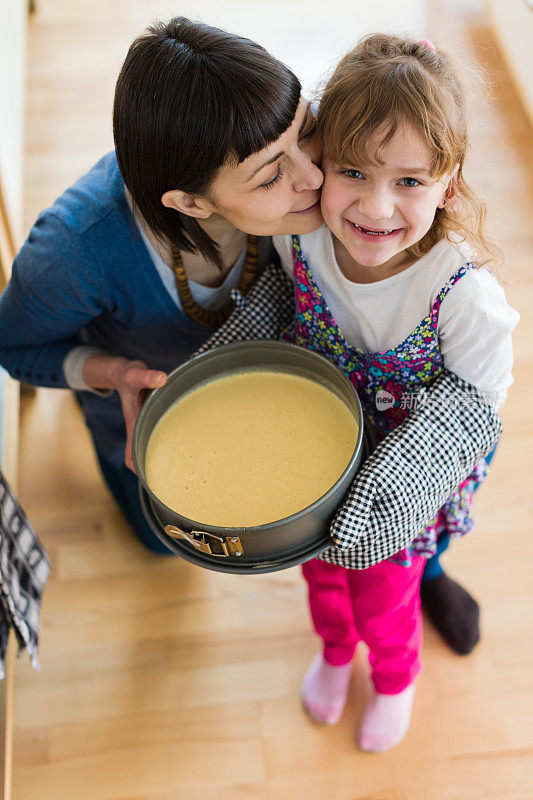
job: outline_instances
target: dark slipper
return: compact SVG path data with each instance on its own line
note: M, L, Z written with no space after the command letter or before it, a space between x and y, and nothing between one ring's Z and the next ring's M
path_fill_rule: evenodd
M451 648L458 654L465 655L471 652L480 639L479 621L480 611L478 603L465 589L443 572L438 577L421 582L420 592L423 609L433 624Z

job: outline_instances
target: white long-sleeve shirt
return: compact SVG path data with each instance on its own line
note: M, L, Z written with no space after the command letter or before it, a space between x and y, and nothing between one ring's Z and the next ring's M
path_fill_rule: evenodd
M343 274L336 261L331 233L324 224L318 230L300 237L303 253L329 308L348 343L367 352L381 352L396 347L415 329L428 314L437 296L450 277L469 260L469 254L463 246L443 240L403 272L377 282L361 284L350 281ZM519 320L519 313L507 304L504 291L492 274L487 269L471 269L448 291L439 309L438 334L445 368L472 384L489 398L497 409L501 406L513 381L512 370L513 361L511 335ZM275 236L273 240L286 273L293 278L291 236Z

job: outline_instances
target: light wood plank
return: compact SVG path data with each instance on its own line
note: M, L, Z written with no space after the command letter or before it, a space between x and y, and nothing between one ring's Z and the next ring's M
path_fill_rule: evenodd
M0 367L0 466L4 475L16 492L18 484L19 410L19 384L12 380ZM14 633L10 630L4 667L5 678L0 687L0 788L2 800L11 800L13 779L13 738L14 716L13 712L14 694L14 658L15 638ZM0 293L11 276L11 265L16 252L21 243L16 235L3 180L0 173Z
M16 644L14 634L10 631L8 639L7 649L4 667L5 677L0 683L0 797L4 800L11 800L12 796L13 776L13 747L14 719L14 656Z

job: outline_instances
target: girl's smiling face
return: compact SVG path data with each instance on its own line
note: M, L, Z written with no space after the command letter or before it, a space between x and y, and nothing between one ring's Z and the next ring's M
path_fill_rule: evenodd
M377 134L369 141L369 152L376 152L379 148L381 164L333 164L326 158L323 164L325 177L322 191L321 206L324 219L333 234L335 252L340 268L348 279L362 283L378 281L404 270L413 259L406 251L421 240L431 227L437 209L445 205L447 188L454 173L448 173L437 178L431 174L431 153L416 131L408 125L400 125L386 146L382 145L383 133Z

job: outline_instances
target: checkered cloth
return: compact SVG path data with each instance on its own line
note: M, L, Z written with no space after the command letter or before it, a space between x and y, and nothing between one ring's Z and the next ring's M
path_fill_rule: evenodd
M335 546L319 556L323 560L353 569L367 568L393 555L408 545L433 517L463 480L467 478L477 463L495 447L502 432L500 418L475 387L448 371L444 371L429 388L420 393L416 409L391 433L387 435L368 458L356 476L344 504L337 511L330 529Z
M428 389L421 390L417 396L417 406L404 421L378 445L356 476L344 504L337 511L330 529L334 544L319 558L353 569L363 569L382 561L407 546L433 517L456 488L472 471L477 463L494 448L502 432L500 418L475 387L445 370ZM280 266L272 263L265 271L245 299L235 296L237 309L230 318L202 347L199 353L236 341L278 338L294 317L294 286Z
M217 330L194 355L197 355L225 344L239 341L265 339L277 339L292 320L294 315L294 285L278 263L273 263L265 269L245 298L236 290L232 290L232 296L236 303L236 309L226 323Z
M32 666L39 670L38 653L38 641L41 597L50 571L50 563L46 553L10 488L2 473L0 471L0 677L4 677L4 663L9 629L13 628L21 650L25 648L30 657Z

